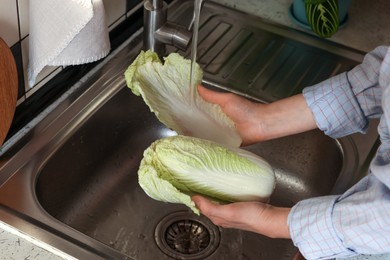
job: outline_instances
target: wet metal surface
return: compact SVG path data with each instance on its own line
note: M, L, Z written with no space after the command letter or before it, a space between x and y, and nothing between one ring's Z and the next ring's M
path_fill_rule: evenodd
M207 221L194 215L184 205L168 204L150 199L138 185L137 172L143 151L156 139L176 134L160 123L140 98L135 96L125 86L123 72L141 50L141 36L128 44L94 75L84 81L81 88L70 95L15 148L1 162L0 212L1 220L80 259L174 259L171 254L163 251L156 237L162 234L155 231L176 212L184 212L184 218L176 220L170 230L185 227L184 223L211 225ZM204 84L237 93L257 100L272 101L299 92L303 86L347 69L357 62L362 55L350 50L289 29L267 24L258 19L206 1L202 11L199 50L199 60L205 71ZM360 151L359 147L371 147L377 138L348 137L334 140L317 131L310 132L257 144L245 148L265 158L276 169L277 185L270 202L275 205L291 206L302 199L344 191L359 179L358 175L366 158L366 154ZM212 227L209 231L218 233L218 242L206 259L291 259L298 251L289 240L271 239L248 232ZM180 249L176 259L192 259L179 254L200 254L209 247L201 245L196 251L192 249L196 239L206 238L201 231L198 238L189 233L181 236L187 239L175 245ZM172 20L187 25L192 17L191 1L179 1L170 7ZM167 236L167 240L173 241L177 237Z

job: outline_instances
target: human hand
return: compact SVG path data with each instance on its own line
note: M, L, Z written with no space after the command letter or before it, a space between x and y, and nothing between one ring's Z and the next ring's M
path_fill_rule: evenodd
M291 208L283 208L275 207L271 205L259 202L239 202L223 205L216 204L199 195L194 195L192 199L201 213L210 219L215 225L227 228L234 228L254 232L273 238L290 238L289 229L287 223L287 218Z
M242 145L252 144L259 141L263 139L261 135L263 131L262 121L261 119L262 115L262 111L265 105L263 104L252 102L240 96L230 93L223 93L210 90L200 85L198 88L198 92L202 98L211 103L218 104L224 112L230 119L234 121L237 130L243 141Z
M202 98L211 103L218 104L226 115L234 122L237 130L243 141L242 145L247 145L262 141L268 140L294 134L299 133L317 128L313 115L306 102L302 94L295 95L269 104L265 104L254 102L232 93L222 93L210 90L202 86L198 86L198 92Z

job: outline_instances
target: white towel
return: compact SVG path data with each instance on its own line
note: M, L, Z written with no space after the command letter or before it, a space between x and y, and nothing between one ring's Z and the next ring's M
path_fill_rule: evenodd
M30 21L29 54L28 81L31 88L34 84L38 75L45 66L60 66L77 65L96 61L106 56L110 50L110 45L104 7L103 0L30 0Z

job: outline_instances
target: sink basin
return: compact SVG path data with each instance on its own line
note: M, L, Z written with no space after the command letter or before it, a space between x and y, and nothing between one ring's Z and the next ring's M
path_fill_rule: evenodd
M196 215L183 205L163 203L149 198L138 185L137 172L143 151L155 140L176 134L159 122L140 98L134 95L125 86L123 72L141 50L141 35L135 35L105 62L83 81L81 85L70 92L32 131L25 139L2 158L0 165L0 220L76 258L87 259L232 259L292 259L298 251L289 239L271 239L253 233L216 227L205 217ZM300 86L323 79L351 67L362 58L360 53L293 30L265 23L261 20L207 1L202 10L199 50L199 60L204 71L204 85L223 91L230 91L261 102L269 102L301 91ZM244 147L264 158L275 168L277 180L276 189L271 198L271 204L281 206L291 206L303 199L318 196L343 192L359 179L369 155L367 151L373 147L377 137L374 126L366 136L356 135L335 140L328 137L318 130ZM186 24L191 17L192 1L176 1L170 6L171 20ZM319 56L325 65L318 65ZM286 88L286 82L291 83L292 88ZM189 52L180 52L188 58ZM177 50L168 47L168 52ZM253 45L259 40L261 45Z
M154 140L176 134L160 123L140 98L133 95L127 88L123 88L95 113L61 145L39 171L35 187L38 200L44 209L52 216L75 229L116 249L136 259L171 259L161 251L154 237L159 237L157 228L163 219L182 212L181 218L177 218L176 222L183 223L187 221L199 222L199 218L182 205L175 205L155 201L149 198L138 185L137 171L143 152ZM314 196L330 194L343 167L343 151L338 142L323 135L319 132L314 131L308 133L254 145L246 148L266 158L275 168L277 175L277 186L270 203L286 206L291 206L299 200ZM279 259L283 256L295 254L296 250L288 240L273 240L246 232L234 230L217 229L217 238L209 238L219 244L210 259L225 259L230 255L245 256L252 260L261 255L266 259ZM211 229L212 224L200 218L206 229ZM250 247L251 242L262 246ZM196 259L205 259L202 254ZM161 235L166 239L166 234ZM176 252L172 249L172 255Z

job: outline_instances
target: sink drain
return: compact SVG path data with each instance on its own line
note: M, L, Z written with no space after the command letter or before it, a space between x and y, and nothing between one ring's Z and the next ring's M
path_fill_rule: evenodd
M206 218L201 216L200 217L187 212L175 212L163 218L156 227L155 234L155 240L160 249L167 255L176 259L185 259L189 260L202 259L212 254L216 250L219 245L220 237L220 230Z

